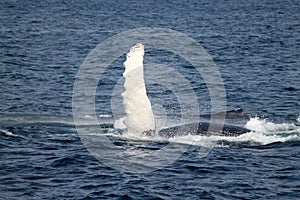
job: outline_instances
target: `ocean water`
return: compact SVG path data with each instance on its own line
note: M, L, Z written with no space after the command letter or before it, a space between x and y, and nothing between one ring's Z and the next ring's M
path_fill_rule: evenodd
M0 103L0 199L267 199L300 199L300 45L300 1L263 0L259 1L229 0L211 1L205 0L175 1L50 1L2 0L0 4L0 20L1 24L0 39L0 86L1 90ZM222 137L186 136L167 139L124 136L113 129L114 117L124 114L123 106L111 108L113 90L124 70L122 64L126 58L125 53L110 64L98 84L95 100L96 114L101 125L100 130L87 116L83 116L79 126L88 138L96 139L89 144L99 151L125 162L124 154L114 155L113 148L96 145L103 134L119 148L125 150L127 154L144 153L148 155L169 144L187 149L178 159L157 169L144 173L132 172L130 163L120 170L95 156L85 139L78 134L78 126L74 127L72 104L73 89L77 74L85 59L94 48L109 38L125 31L142 27L163 28L171 29L184 34L198 42L212 58L219 70L225 87L227 110L242 108L251 119L234 119L229 122L254 130L238 137ZM203 79L195 73L195 69L179 56L162 50L146 48L145 62L149 67L153 62L171 65L189 81L198 98L200 114L207 114L211 112L211 104L209 92ZM164 111L157 116L178 116L180 109L178 100L171 90L162 86L147 83L147 69L145 69L145 77L148 94L152 103L162 105ZM205 158L198 155L203 146L212 141L216 144ZM194 111L191 109L188 119L193 120Z

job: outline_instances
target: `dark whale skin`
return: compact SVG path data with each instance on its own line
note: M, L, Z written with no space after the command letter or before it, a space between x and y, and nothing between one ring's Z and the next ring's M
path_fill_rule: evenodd
M222 124L211 124L207 122L201 122L199 123L194 123L175 126L163 129L161 129L158 133L159 136L164 137L171 137L187 135L198 135L209 136L213 135L224 136L228 136L235 137L252 131L249 129L233 125L224 124L222 128ZM209 129L210 126L210 131Z

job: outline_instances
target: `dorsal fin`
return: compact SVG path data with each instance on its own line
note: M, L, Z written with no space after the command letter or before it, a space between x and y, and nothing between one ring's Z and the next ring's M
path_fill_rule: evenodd
M243 109L242 108L238 108L233 110L227 111L227 113L237 113L242 114L243 113Z

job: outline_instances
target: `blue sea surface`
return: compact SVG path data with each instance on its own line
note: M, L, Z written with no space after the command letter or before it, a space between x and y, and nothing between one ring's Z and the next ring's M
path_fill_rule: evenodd
M1 0L0 5L0 152L0 199L178 199L300 199L300 22L300 1L260 0L247 1L243 0L215 1L204 0L170 1L142 0L138 1L54 0L38 1L18 0ZM216 64L223 80L226 93L227 110L242 108L251 118L238 124L252 128L255 132L236 138L216 138L217 144L204 159L198 156L201 145L189 145L188 138L179 138L163 141L149 141L132 139L118 135L110 134L109 138L120 147L150 152L159 149L163 145L174 142L186 147L187 151L176 161L159 169L146 173L128 173L119 171L95 158L86 147L78 134L72 118L72 100L74 81L83 61L96 46L111 37L124 31L141 27L164 28L171 29L185 34L201 44ZM126 58L125 54L116 59L106 70L104 79L99 80L95 101L97 115L102 123L100 134L109 134L113 123L111 104L112 94L116 81L122 78L123 64ZM159 50L146 48L145 63L167 63L183 70L184 76L191 84L198 98L200 114L207 114L211 112L210 96L203 79L195 74L195 69L178 56ZM164 106L177 115L179 110L177 101L172 92L163 87L147 83L147 77L145 77L148 95L153 99L161 99ZM83 124L85 131L94 133L95 129L94 124L90 125ZM120 106L119 113L124 112Z

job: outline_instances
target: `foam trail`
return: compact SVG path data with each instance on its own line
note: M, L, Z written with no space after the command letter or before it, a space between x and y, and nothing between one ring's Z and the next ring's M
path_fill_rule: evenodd
M17 137L24 138L23 136L17 135L7 130L0 130L0 133L2 133L7 136L13 137Z
M300 128L294 124L286 123L282 123L278 124L271 122L269 122L265 119L260 119L257 117L250 119L245 126L247 128L256 132L267 134L274 133L300 133Z
M130 51L126 56L126 61L123 63L125 68L123 75L125 79L124 86L125 91L122 93L125 110L126 115L123 121L127 128L128 133L140 134L144 132L144 131L155 130L155 122L151 104L147 96L146 91L144 79L143 68L144 45L138 43L130 49Z

